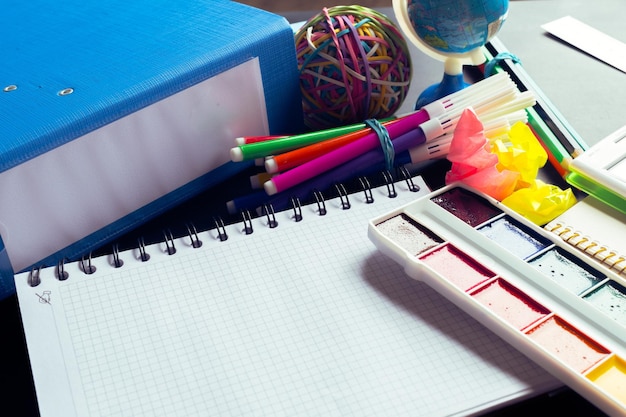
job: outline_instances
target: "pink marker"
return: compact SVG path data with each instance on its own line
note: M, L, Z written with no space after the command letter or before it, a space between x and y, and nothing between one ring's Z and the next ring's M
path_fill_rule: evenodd
M454 128L456 121L464 109L470 106L489 106L493 102L502 97L509 97L518 90L507 74L503 72L488 78L449 96L434 102L411 114L402 117L386 127L391 141L411 131L419 128L423 130L424 134L415 137L425 137L426 141L436 138ZM290 170L275 176L264 184L264 189L270 196L290 188L347 162L381 145L377 134L373 132L363 137L307 162ZM409 145L412 147L420 145L424 140Z
M286 189L290 188L329 170L345 163L363 154L380 146L380 141L376 132L372 132L362 138L356 140L327 153L302 164L283 173L275 176L264 184L264 188L269 195L273 195ZM387 131L392 139L419 127L430 119L426 110L421 110L417 112L398 120L394 123L387 126Z

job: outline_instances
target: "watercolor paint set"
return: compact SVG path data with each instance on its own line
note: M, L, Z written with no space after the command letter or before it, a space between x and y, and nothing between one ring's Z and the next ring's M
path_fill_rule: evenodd
M604 411L612 415L626 413L626 281L608 268L570 247L557 236L532 223L492 198L461 184L451 184L372 220L368 223L368 236L379 250L403 266L406 273L412 278L423 281Z

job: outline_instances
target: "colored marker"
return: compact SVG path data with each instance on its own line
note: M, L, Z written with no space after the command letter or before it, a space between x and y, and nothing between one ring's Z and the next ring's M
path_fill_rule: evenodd
M528 124L541 146L543 147L546 152L550 163L561 177L565 178L568 172L568 166L571 159L566 150L552 134L552 133L545 125L540 118L535 118L531 116L531 118Z
M311 195L314 189L322 191L328 190L333 184L345 182L350 179L361 176L365 176L381 172L387 169L383 152L377 148L362 155L346 163L281 193L277 194L272 199L262 199L263 203L271 204L276 211L287 209L291 203L291 197L296 197L305 202ZM420 133L412 131L393 141L394 148L396 152L394 163L396 167L410 164L415 165L446 157L448 153L452 139L453 133L446 134L434 140L415 147L409 147L414 135ZM485 116L481 119L486 137L494 137L508 131L513 124L527 121L527 113L523 110L517 110L504 117L489 118Z
M264 173L261 173L250 176L250 186L254 189L263 189L263 185L267 180L271 179L272 175L268 173L262 172Z
M252 159L261 158L289 151L301 147L316 143L349 133L364 129L369 129L367 125L363 123L359 123L311 132L290 136L268 140L261 140L256 142L243 144L232 148L230 152L231 160L235 162ZM396 118L391 118L381 121L384 123L394 120Z
M427 105L421 109L396 119L403 119L406 124L416 125L442 115L460 113L465 107L474 106L478 103L489 103L495 96L502 97L507 93L515 93L517 89L507 73L503 72L473 84L466 88ZM230 150L231 160L235 162L278 154L362 129L370 129L365 123L360 123L282 138L274 140L241 145ZM380 120L383 124L396 118ZM374 133L370 136L378 140Z
M239 137L235 139L235 144L239 146L240 145L246 144L266 141L271 140L288 137L285 135L268 135L264 136L249 136Z
M259 191L255 191L233 199L227 202L226 206L228 213L232 215L244 210L255 210L271 199L263 189ZM280 211L279 210L275 208L276 211Z
M383 152L378 148L362 155L347 163L323 174L306 183L306 187L314 187L321 190L327 189L334 183L343 182L356 176L362 176L382 171L386 169ZM393 142L396 151L395 162L396 167L408 164L418 164L446 157L450 148L453 133L448 133L432 141L413 147L407 147L412 141L411 136L416 132L409 132ZM509 130L511 125L519 121L526 122L525 112L519 111L514 113L508 118L499 118L483 123L485 135L490 138Z
M275 211L284 210L290 208L292 198L296 198L303 202L310 200L314 191L325 192L335 185L353 178L371 175L382 172L386 169L381 149L361 155L351 167L339 166L321 175L265 200L263 204L271 204ZM451 139L449 137L437 144L425 144L417 147L413 150L407 150L396 155L395 161L397 167L446 157ZM358 171L353 170L355 165L359 166Z
M371 133L357 140L356 140L285 172L277 175L263 185L268 195L273 195L306 181L320 174L345 163L367 152L380 146L380 141L376 133ZM423 130L418 127L423 123L420 118L406 119L408 123L397 123L388 127L390 137L397 137L412 131L416 132L414 145L416 146L426 141L426 137ZM436 131L435 137L440 136L443 132L441 128Z
M323 192L328 190L336 184L345 182L353 178L367 176L383 172L386 168L382 150L376 149L360 156L347 164L340 166L282 193L276 195L264 202L272 205L276 211L289 208L292 196L304 201L310 198L314 189ZM447 134L431 142L397 153L395 159L395 166L399 167L409 164L418 164L446 157L449 149L452 138L452 134ZM405 135L415 135L414 131Z
M265 168L268 173L275 173L282 172L302 164L340 147L355 140L363 137L372 131L369 129L361 129L361 130L346 134L333 139L329 139L324 141L266 158L265 163Z
M275 212L291 208L291 198L296 198L303 202L310 199L314 190L323 192L329 189L336 183L341 183L356 177L372 175L381 172L386 169L382 150L376 149L362 155L347 163L299 185L282 193L270 196L264 191L258 191L232 200L227 203L228 212L233 215L242 210L257 210L265 204L271 204ZM433 141L397 153L395 157L395 167L411 164L415 165L447 157L453 135L449 133ZM493 137L508 131L513 124L519 121L526 122L526 111L520 110L505 117L483 122L485 136ZM405 139L394 141L394 147L409 142ZM414 134L411 131L408 135Z
M283 193L270 197L265 191L255 192L233 199L227 203L228 212L233 215L242 210L255 210L266 204L271 204L276 212L289 208L292 196L304 201L310 197L314 190L325 191L337 183L343 182L356 176L364 176L383 171L386 167L384 165L384 158L381 150L375 150L362 155L347 165L338 167ZM397 154L395 158L396 166L402 166L406 164L414 164L445 157L450 147L451 135L445 135L429 144L424 144Z
M278 193L314 177L324 172L343 164L381 145L377 133L371 133L361 138L283 173L277 175L264 184L265 191L271 195ZM448 132L452 132L458 121L462 109L450 113L421 123L416 123L412 118L405 118L387 126L388 133L391 138L397 153L434 139ZM535 101L531 94L514 94L512 98L507 90L500 90L487 94L480 94L471 105L477 114L487 114L491 117L498 117L532 105ZM395 141L400 137L409 138L408 142L396 145ZM407 132L416 131L414 135L404 136Z

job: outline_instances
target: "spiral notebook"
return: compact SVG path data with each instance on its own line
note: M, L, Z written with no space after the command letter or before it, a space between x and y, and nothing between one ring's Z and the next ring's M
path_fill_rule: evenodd
M626 242L624 238L626 234L626 215L599 200L592 196L587 196L577 203L554 220L543 226L548 230L560 236L563 240L582 251L604 266L612 269L623 275L626 275Z
M406 277L401 268L377 250L367 237L367 220L409 202L429 190L421 177L401 181L291 209L258 217L156 244L58 267L16 275L16 284L41 416L197 415L432 416L466 415L561 386L558 381L427 286Z

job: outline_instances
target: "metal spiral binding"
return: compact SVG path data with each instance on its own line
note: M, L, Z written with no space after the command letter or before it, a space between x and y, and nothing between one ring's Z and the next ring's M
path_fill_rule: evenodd
M275 228L278 226L278 222L276 221L274 209L272 205L270 204L264 204L262 208L262 214L265 214L267 218L269 228Z
M90 275L96 273L96 267L92 261L92 252L78 260L79 269L85 274ZM272 204L264 204L259 213L267 217L267 224L270 229L278 227L274 208ZM336 183L335 187L343 210L348 210L352 207L346 187L341 183ZM316 189L312 191L318 215L323 216L327 214L326 199L320 190ZM165 251L169 256L177 253L176 240L169 229L163 231ZM398 195L393 176L389 171L383 171L382 173L388 196L392 199ZM218 241L223 242L229 239L225 223L220 216L213 217ZM187 224L186 229L192 248L200 248L203 243L194 224ZM365 204L375 203L371 185L367 177L360 177L358 180L365 195ZM290 197L293 212L292 219L296 222L303 221L302 207L299 197ZM241 211L244 234L249 235L254 232L252 216L248 210ZM405 167L400 167L399 172L401 178L406 181L410 191L415 192L419 191L420 187L414 183L411 175ZM137 247L138 255L137 259L147 263L150 258L144 238L139 237ZM64 259L56 263L55 274L59 281L68 280L70 275L65 266L66 260ZM120 255L120 250L118 244L113 244L111 254L111 265L115 268L123 267L124 263ZM41 266L31 269L28 279L28 285L35 287L41 283ZM582 249L588 251L597 246L599 250L590 252L594 256L609 249L602 247L586 238L582 238L576 246L586 242L590 243ZM602 259L614 259L613 264L618 264L626 261L626 259L613 252L609 251ZM561 235L572 231L559 224L549 231ZM569 239L581 236L574 233Z
M250 212L247 210L245 210L241 212L242 216L242 220L244 228L244 232L247 236L248 235L252 234L254 230L253 227L252 222L252 218Z
M218 239L222 242L227 240L228 239L228 235L225 228L225 225L222 218L220 217L214 217L214 221L218 235Z
M174 238L170 230L163 232L164 236L164 242L166 246L166 252L168 255L172 255L176 253L176 250Z
M349 199L348 194L343 184L339 183L340 184L335 184L336 189L338 193L341 203L342 208L343 210L347 210L351 208L351 205Z
M394 198L398 196L397 192L395 188L394 181L392 174L388 171L383 171L382 173L387 189L387 193L389 198Z
M302 212L301 204L299 198L295 197L291 197L291 203L294 214L293 215L295 222L299 222L303 219Z
M58 280L63 281L69 278L69 274L65 269L65 259L61 259L57 264L55 274Z
M325 200L323 194L317 189L313 191L313 194L315 198L318 209L318 213L321 217L327 214L327 210L325 204Z
M123 266L124 264L123 260L120 257L119 245L118 244L114 244L112 248L112 264L115 268L119 268Z
M362 188L365 195L365 200L366 204L371 204L375 201L374 200L370 184L367 178L365 177L360 177L359 180L360 183Z
M147 253L146 246L145 242L143 237L142 237L138 239L138 246L139 258L142 262L146 262L149 261L150 257L149 253Z
M199 248L201 247L203 243L200 239L194 224L187 224L186 226L188 235L190 239L191 245L194 248Z
M587 251L588 248L593 252L593 247L599 246L597 242L595 242L579 233L575 231L569 227L557 222L551 225L550 224L545 227L547 230L559 236L564 241L582 250Z
M41 273L41 267L37 267L30 270L28 277L27 282L30 287L34 287L38 286L41 282L40 271Z
M399 169L402 178L406 181L409 191L414 192L418 192L420 191L420 187L416 184L414 183L413 178L409 171L408 170L405 166L401 166Z
M79 262L79 266L81 270L84 273L88 275L94 274L96 271L96 267L92 263L92 253L90 252L87 257L83 256Z

